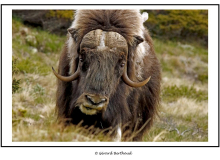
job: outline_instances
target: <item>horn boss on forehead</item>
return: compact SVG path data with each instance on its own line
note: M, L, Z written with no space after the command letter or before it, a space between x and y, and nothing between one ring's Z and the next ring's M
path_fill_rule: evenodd
M91 31L84 36L80 45L80 48L88 47L92 49L101 49L107 47L110 49L115 48L115 49L118 48L122 49L126 54L128 52L128 48L127 43L124 37L118 33L116 32L111 32L103 31L99 29Z

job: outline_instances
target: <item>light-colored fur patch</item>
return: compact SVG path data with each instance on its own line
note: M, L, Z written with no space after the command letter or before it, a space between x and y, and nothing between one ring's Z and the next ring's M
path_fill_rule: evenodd
M68 53L72 53L73 51L72 52L73 46L71 46L75 43L73 43L73 39L70 35L67 41L67 43Z
M66 43L68 55L68 57L70 60L69 67L70 65L69 75L72 75L75 71L73 69L74 62L75 58L73 57L77 56L71 53L74 53L74 40L73 39L69 34L68 39Z
M114 138L115 143L116 142L120 142L121 140L122 134L121 127L119 125L117 128L117 133L115 137Z
M143 24L148 18L148 13L147 12L143 12L142 15Z
M73 73L76 71L73 70L74 60L72 57L69 64L70 68L69 71L69 75L75 74Z
M106 32L102 32L102 35L100 37L100 43L98 47L96 48L101 49L105 47L105 36Z

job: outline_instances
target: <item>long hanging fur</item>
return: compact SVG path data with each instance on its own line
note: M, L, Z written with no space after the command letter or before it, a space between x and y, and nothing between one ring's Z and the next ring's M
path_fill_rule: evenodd
M122 133L127 133L128 129L131 132L138 131L138 134L134 136L132 140L138 141L142 138L144 133L152 126L158 108L159 100L161 75L160 66L155 54L152 40L148 32L144 27L142 17L138 10L78 10L75 14L75 18L69 31L66 44L60 58L58 73L64 76L68 76L74 73L78 64L77 59L79 46L83 36L92 30L99 29L106 31L113 31L122 35L126 40L128 44L128 76L134 81L141 81L151 76L151 80L144 86L139 88L132 88L121 82L115 90L115 94L110 98L108 108L105 113L105 121L108 121L110 126L116 126L120 124L123 126L127 125L127 127L123 127ZM63 82L59 80L58 82L56 106L59 118L74 118L73 115L79 115L86 119L85 115L78 113L72 113L71 107L73 100L78 98L80 94L79 91L73 92L81 86L77 86L77 82ZM145 42L135 45L135 36L139 36L143 38ZM76 34L70 34L74 32Z

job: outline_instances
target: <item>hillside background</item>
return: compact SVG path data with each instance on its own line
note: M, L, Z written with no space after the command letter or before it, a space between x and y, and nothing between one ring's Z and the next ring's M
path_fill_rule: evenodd
M183 142L188 141L193 142L208 141L208 10L142 10L141 12L147 11L149 14L149 18L144 24L148 29L153 39L156 53L158 58L161 63L162 75L161 103L159 115L154 125L145 137L143 141L178 142ZM51 70L51 65L57 69L59 56L65 43L67 30L73 19L73 11L67 10L13 10L12 25L12 47L13 51L12 56L12 75L13 79L12 86L12 122L13 126L12 131L12 141L110 141L109 137L103 136L101 133L96 136L90 134L93 128L85 129L79 126L71 126L64 128L56 123L55 106L56 79Z

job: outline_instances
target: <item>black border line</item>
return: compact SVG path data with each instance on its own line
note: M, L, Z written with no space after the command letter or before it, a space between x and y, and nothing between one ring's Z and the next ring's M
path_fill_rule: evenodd
M78 6L82 5L83 6L89 5L90 6L102 6L100 5L107 6L140 6L145 5L145 6L149 5L150 6L154 5L159 6L159 5L166 6L196 6L204 6L202 5L209 6L218 6L218 44L219 42L219 30L220 32L219 25L219 15L220 13L219 8L219 4L1 4L1 36L2 34L2 6L10 5L21 6L21 5L26 6L28 5L33 6L39 5L40 6L59 6L68 6L66 5L74 6L72 5ZM127 148L130 147L138 147L142 148L147 147L151 147L155 148L156 147L161 148L166 147L170 148L171 147L180 147L184 148L189 147L197 147L201 148L208 147L215 147L213 148L219 147L220 140L219 137L220 137L219 132L219 123L220 119L219 116L220 112L219 107L218 107L218 146L97 146L99 145L95 146L27 146L3 146L2 143L2 35L1 38L1 147L7 147L5 148L12 147L38 147L70 147L84 148L97 147L107 147L111 148L114 147L118 148L123 147ZM219 97L219 66L220 68L219 61L219 44L218 47L218 95ZM219 101L220 101L218 97L218 106L219 106ZM126 144L126 142L123 143ZM73 143L75 142L70 142ZM26 143L28 143L27 141Z
M220 114L219 105L219 44L218 46L218 146L219 148L219 143L220 141L219 136L220 138L219 129L219 125L220 127L219 121L220 123L219 112ZM219 13L220 15L219 7L219 3L218 5L218 45L219 43L219 30L220 32L219 25Z
M1 148L2 146L2 4L1 6Z
M203 5L207 6L218 5L219 7L219 4L0 4L3 5L19 5L17 6L22 5L26 6L29 5L31 6L36 5L40 5L40 6L44 5L48 6L47 5L53 6L54 5L65 6L69 5L67 6L71 5L70 6L76 5L75 6L83 5L81 6L102 6L100 5L107 6L119 6L117 5L122 6L141 6L145 5L146 7L146 5L153 6L151 5L161 6L159 5L163 6L161 5L166 6L185 6L183 5L188 6L196 6L194 5L199 6Z

